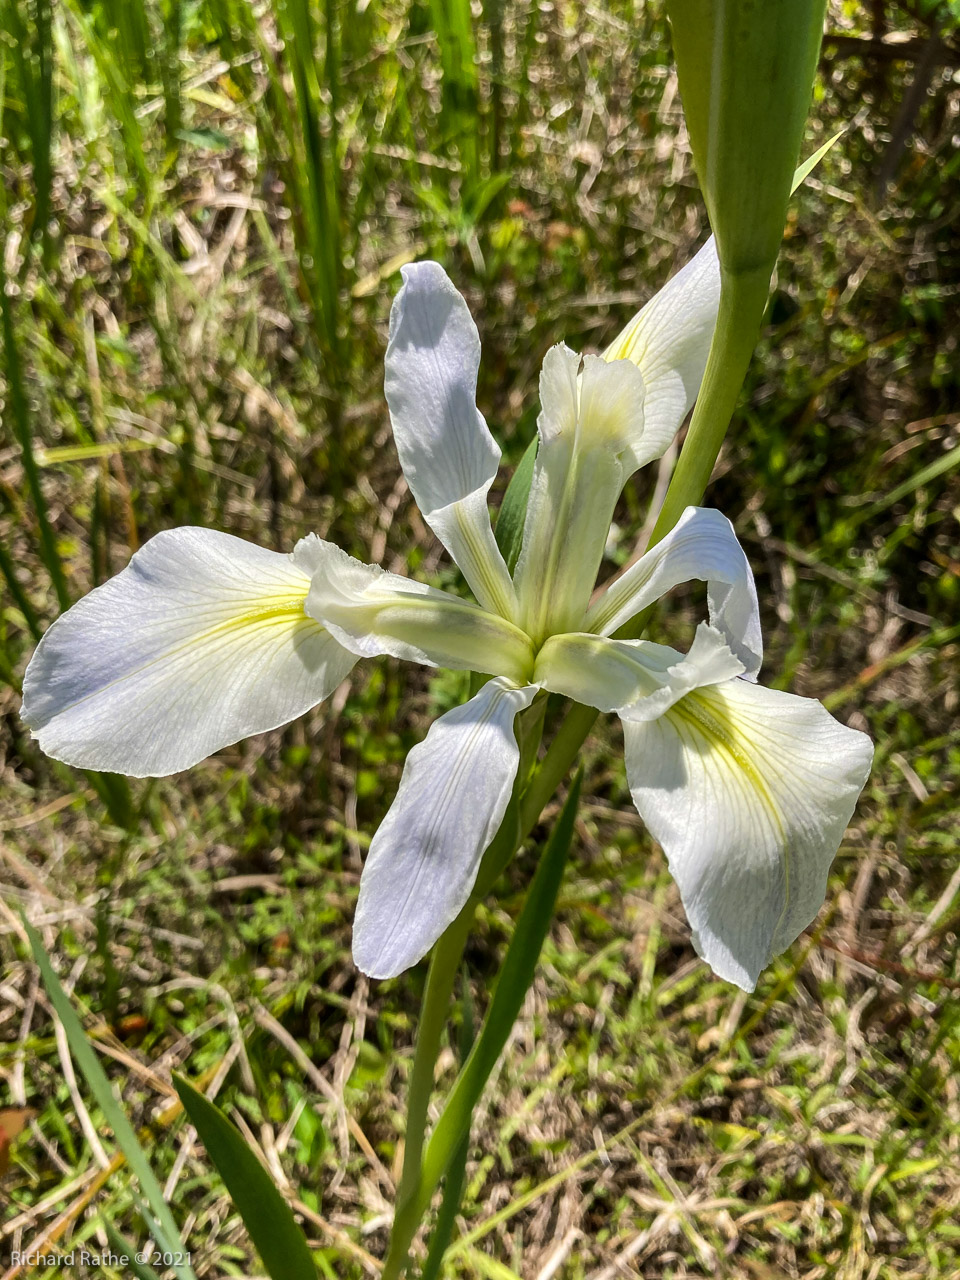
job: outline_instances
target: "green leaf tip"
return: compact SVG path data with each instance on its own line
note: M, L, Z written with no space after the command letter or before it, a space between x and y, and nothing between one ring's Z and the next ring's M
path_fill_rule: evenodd
M288 1204L265 1169L240 1133L222 1111L181 1077L174 1077L174 1084L188 1117L195 1127L211 1161L216 1168L272 1280L317 1280L317 1270L305 1238Z

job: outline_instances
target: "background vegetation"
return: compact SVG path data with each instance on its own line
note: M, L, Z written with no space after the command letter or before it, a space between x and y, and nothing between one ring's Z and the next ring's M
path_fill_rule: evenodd
M331 702L290 728L232 748L177 779L135 784L73 773L39 756L18 720L18 681L37 637L62 606L111 574L156 530L193 521L283 548L311 529L386 567L452 585L457 579L408 498L392 446L381 388L386 319L403 261L438 256L467 296L484 340L479 403L513 463L535 431L538 364L553 341L597 350L706 236L660 4L366 0L0 0L3 212L0 679L0 1104L36 1109L0 1187L0 1265L16 1250L107 1240L106 1221L142 1242L135 1190L98 1104L77 1081L26 944L21 909L40 932L145 1145L201 1277L256 1274L258 1259L175 1101L174 1069L218 1096L298 1206L323 1276L374 1276L389 1226L421 972L371 987L350 964L350 924L363 852L429 719L465 695L463 680L385 661L362 665ZM934 1277L960 1276L960 865L957 858L960 446L956 309L960 269L960 44L953 5L850 3L833 6L806 150L843 125L853 126L794 201L765 334L709 498L733 519L757 574L767 646L764 681L818 697L877 742L876 768L836 862L824 913L749 997L714 979L693 954L675 888L629 803L616 725L603 721L589 743L577 843L539 976L479 1114L460 1227L443 1274L527 1280L673 1276ZM531 847L482 913L467 956L480 1007L535 861ZM625 494L609 570L637 545L658 477L651 468ZM686 648L700 601L690 590L660 614L657 634Z

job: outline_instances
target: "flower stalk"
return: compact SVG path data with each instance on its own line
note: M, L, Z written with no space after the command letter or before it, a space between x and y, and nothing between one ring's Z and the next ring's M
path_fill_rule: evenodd
M721 264L721 291L717 326L709 354L703 383L679 457L649 544L654 547L673 529L685 509L701 502L729 426L756 343L768 294L770 271L766 266L754 271L736 274L727 273Z
M435 945L431 956L418 1025L413 1066L409 1082L402 1176L397 1194L389 1252L385 1262L382 1280L401 1275L409 1246L424 1214L418 1200L421 1184L421 1167L429 1102L433 1089L435 1068L465 945L476 910L476 900L472 899Z

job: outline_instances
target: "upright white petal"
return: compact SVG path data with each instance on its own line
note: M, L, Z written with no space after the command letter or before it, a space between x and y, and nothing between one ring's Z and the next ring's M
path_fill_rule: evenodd
M581 363L581 357L560 343L548 352L541 371L540 388L542 410L538 423L540 442L527 508L522 548L515 575L522 625L537 641L554 632L578 629L588 604L609 532L610 522L626 477L634 468L634 450L643 432L643 378L628 361L611 364L590 355Z
M500 825L511 794L520 758L513 724L517 713L531 704L537 686L515 687L503 679L489 681L472 699L433 722L424 741L409 752L396 798L373 840L363 870L354 926L353 953L358 969L374 978L394 977L419 961L464 907L474 886L482 856Z
M683 656L671 647L641 640L617 640L585 633L552 635L539 650L533 679L544 688L605 712L617 712L622 720L645 721L657 719L694 689L727 681L743 673L744 666L730 651L721 632L701 622L689 652Z
M561 438L572 448L577 431L579 412L579 382L582 357L563 343L557 343L547 351L542 364L539 380L539 390L541 409L537 424L541 447Z
M712 236L698 253L633 318L604 353L604 360L630 360L641 369L646 389L645 403L644 448L638 455L637 466L663 454L698 395L719 309L720 272L715 243Z
M321 543L314 535L300 541L292 554L280 554L212 529L186 527L158 534L141 548L122 572L79 601L48 628L24 677L22 716L47 754L76 766L140 776L159 776L185 769L231 742L287 723L327 697L350 671L357 660L304 612L303 605Z
M401 465L411 491L426 520L450 552L482 606L513 618L516 600L512 582L492 533L486 499L499 464L500 451L475 403L480 354L479 334L463 299L438 263L424 262L402 267L403 284L393 304L385 363L385 391Z
M308 614L322 624L346 648L359 656L389 655L425 664L509 676L522 684L533 670L533 646L528 636L509 620L447 593L356 560L332 544L326 543L318 560L305 607Z
M672 588L693 579L707 582L710 623L721 632L735 655L744 663L746 677L754 680L762 662L762 639L755 583L750 565L729 520L715 509L687 507L674 529L609 587L589 610L582 629L608 636Z
M627 775L636 808L665 853L686 910L698 954L723 978L752 991L762 969L791 943L815 917L824 900L828 871L870 769L874 749L867 736L840 724L818 702L734 679L690 693L655 722L623 722Z

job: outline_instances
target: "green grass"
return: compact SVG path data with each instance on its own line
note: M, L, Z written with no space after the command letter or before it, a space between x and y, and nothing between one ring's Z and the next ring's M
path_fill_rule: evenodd
M469 33L460 4L286 5L279 18L224 0L194 6L63 3L51 6L48 36L2 47L8 337L2 360L0 734L0 1103L38 1110L2 1184L0 1257L33 1246L70 1206L58 1243L95 1242L107 1219L131 1242L147 1242L125 1165L103 1181L80 1116L101 1128L98 1102L68 1075L17 915L21 907L40 933L142 1140L200 1276L254 1275L258 1264L223 1189L177 1114L172 1072L217 1088L217 1102L285 1175L324 1276L363 1277L383 1254L400 1163L404 1100L423 972L371 986L350 965L350 925L363 852L429 719L465 696L466 679L386 662L360 665L344 700L171 780L135 784L111 821L89 780L45 761L18 722L18 679L62 588L72 600L113 572L157 529L202 522L283 549L311 529L387 566L454 586L457 581L402 487L382 398L382 357L399 262L436 254L468 297L484 339L479 402L512 465L535 432L538 364L553 341L599 350L706 233L671 81L668 35L659 7L490 6ZM824 914L747 998L714 979L693 956L675 887L628 801L618 730L604 717L585 747L582 816L537 978L477 1118L462 1209L443 1276L538 1277L662 1276L951 1277L960 1271L957 1074L960 1067L957 694L960 563L955 306L960 264L954 220L960 171L949 143L958 87L938 79L896 188L877 209L871 180L905 75L894 65L866 128L848 135L795 200L763 341L708 500L733 518L758 578L767 650L763 681L835 701L835 714L874 735L877 765L834 867ZM536 862L530 847L482 911L466 955L479 1019ZM869 66L836 62L818 94L806 145L810 151L878 91ZM656 480L648 469L623 497L614 563L632 550ZM686 647L702 600L691 590L658 618L659 636ZM48 9L22 0L16 10L31 31ZM438 1084L453 1083L455 1034Z

